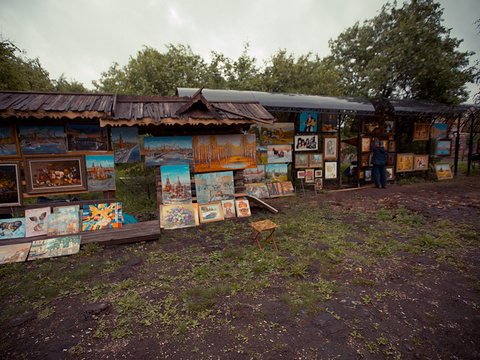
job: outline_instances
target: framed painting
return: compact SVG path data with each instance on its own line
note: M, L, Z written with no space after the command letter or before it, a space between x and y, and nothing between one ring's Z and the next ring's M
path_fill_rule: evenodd
M387 153L386 159L387 161L387 165L392 165L394 166L396 162L396 157L395 153Z
M362 133L367 134L380 134L382 131L381 121L381 117L379 116L366 116L363 118L362 127Z
M247 199L239 199L235 200L235 203L237 215L239 217L247 217L251 216L251 212L249 202Z
M24 157L24 168L27 194L43 194L70 193L80 191L86 191L88 186L87 181L86 164L84 155L78 155L71 154L67 155L57 155L49 157Z
M305 172L305 183L313 183L314 181L314 176L315 170L313 169L306 169Z
M79 232L80 224L79 212L66 212L64 213L48 214L46 222L47 226L47 236L53 236L64 235L75 234Z
M68 236L42 240L33 241L31 245L30 252L27 260L29 261L42 258L48 258L61 256L72 255L78 253L80 249L81 239L81 235L71 235L73 236Z
M219 202L215 202L217 203L200 204L198 205L199 209L199 213L200 221L201 223L219 221L224 220L224 217L221 203Z
M138 129L135 127L118 127L116 128L112 128L111 131L112 148L114 152L114 160L115 164L141 162L141 154L138 136Z
M388 151L391 152L395 152L396 150L396 141L394 140L389 140L388 143Z
M246 184L251 183L256 183L265 182L265 165L257 165L257 167L253 168L247 168L243 170L244 179L244 183Z
M89 191L101 191L116 190L115 175L114 155L87 155L86 159L88 186Z
M63 126L19 126L20 147L23 154L59 154L66 153L65 131Z
M0 207L4 207L21 206L23 198L22 193L20 173L20 167L19 162L0 162Z
M295 135L294 146L295 144L295 151L314 151L318 150L318 135Z
M452 172L449 164L435 164L435 169L438 181L439 180L453 179L453 174Z
M295 154L295 167L298 168L305 168L309 166L308 163L309 158L308 154Z
M413 141L424 141L429 140L430 132L430 123L414 123L414 128Z
M336 132L338 129L338 116L335 114L331 114L326 113L322 114L322 132Z
M315 178L323 177L323 170L315 170Z
M393 181L394 179L394 166L386 166L386 175L387 181Z
M337 162L325 162L325 179L336 179L337 177Z
M245 191L249 196L253 196L259 198L269 198L269 194L268 189L266 183L254 183L250 184L245 184Z
M295 123L291 122L292 123L284 122L280 122L272 125L260 125L260 134L259 139L260 145L285 144L292 144L294 140L295 127Z
M323 179L321 178L316 178L315 181L315 190L318 191L322 190L323 188Z
M4 126L0 127L0 157L18 157L20 154L20 150L16 131L16 127L12 125L13 126Z
M324 136L323 139L324 160L336 160L338 156L337 148L338 146L338 137L336 136Z
M163 204L183 204L192 202L191 187L190 170L188 164L184 164L180 165L168 165L159 167L161 171L162 191L162 198Z
M371 151L371 140L373 140L369 137L362 137L361 140L361 152L367 152Z
M363 180L365 177L365 171L360 169L358 172L359 179Z
M306 174L305 171L306 170L301 170L297 171L297 178L300 179L304 179Z
M102 203L84 206L83 210L82 223L82 231L90 231L104 229L118 228L122 227L122 215L121 217L122 210L121 203L114 203Z
M319 153L317 154L309 154L309 158L308 163L309 161L309 167L314 168L322 168L323 166L323 154Z
M195 184L197 200L197 203L202 204L211 203L219 201L233 199L235 198L234 185L234 180L233 171L225 171L223 172L209 173L199 174L195 174Z
M292 146L290 145L271 145L267 146L267 162L270 163L288 163L292 162Z
M396 172L408 172L413 171L414 161L414 154L412 153L399 153L401 154L397 154L397 159L396 163L397 167L396 168Z
M269 182L277 182L288 181L288 165L286 164L267 164L266 167L266 181Z
M433 124L431 125L430 134L430 138L435 139L441 138L445 138L447 135L447 124Z
M370 167L369 169L365 169L365 175L364 180L367 182L372 181L372 170Z
M92 124L66 124L67 146L68 150L73 152L86 151L108 151L108 137L107 128Z
M47 234L47 217L51 212L50 207L42 207L44 208L26 209L25 212L25 219L26 237L38 236Z
M192 136L166 136L162 137L144 137L145 166L167 165L189 164L193 164L193 153Z
M363 167L368 167L370 162L370 153L365 153L367 154L361 154L360 161L360 166Z
M317 132L317 128L318 118L317 112L313 112L312 111L308 112L301 112L300 117L299 132Z
M25 218L11 218L7 219L0 219L0 239L21 238L25 237Z
M436 143L435 154L437 156L449 156L451 155L452 143L452 139L437 139Z
M187 204L174 204L160 205L161 218L163 222L163 226L166 230L175 229L181 228L192 227L196 226L195 211L194 205L191 203Z
M22 243L20 244L15 244L0 246L0 264L12 263L17 262L25 262L27 258L29 251L30 251L31 243Z
M235 205L235 201L233 200L223 200L221 203L224 216L224 218L232 218L236 217Z
M429 162L429 155L414 155L414 165L413 170L416 171L423 171L428 170Z
M395 120L384 120L383 125L383 130L382 132L389 135L394 134L395 130Z

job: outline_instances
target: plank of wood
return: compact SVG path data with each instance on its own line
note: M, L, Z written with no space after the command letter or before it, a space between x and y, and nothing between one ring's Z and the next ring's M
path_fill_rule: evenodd
M276 214L278 213L278 210L273 207L262 200L256 197L248 195L245 194L244 196L251 202L252 202L263 208L264 208Z

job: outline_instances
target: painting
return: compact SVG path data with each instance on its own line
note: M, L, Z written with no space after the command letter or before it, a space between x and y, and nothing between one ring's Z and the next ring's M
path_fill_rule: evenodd
M271 145L267 146L267 162L270 163L288 163L292 162L292 146L290 145Z
M63 126L19 126L20 147L23 154L59 154L66 153L66 147L65 134Z
M216 203L200 204L199 205L199 213L200 221L201 223L219 221L224 220L224 217L221 203L219 202L214 202Z
M317 132L317 125L318 121L317 112L309 111L311 112L301 112L300 117L299 132Z
M395 153L388 153L386 157L387 161L387 165L393 165L393 167L396 163L396 157Z
M138 129L135 127L121 127L117 128L112 128L111 130L112 148L114 152L114 160L115 164L126 163L133 163L141 161L141 154L138 136Z
M319 153L317 154L309 154L309 159L308 164L309 162L309 167L314 168L322 168L323 166L323 154Z
M369 166L370 160L370 153L365 153L367 154L361 154L360 159L360 165L361 167L365 167Z
M47 223L46 218L51 212L50 207L41 207L43 208L27 209L25 211L25 225L26 237L38 236L47 234Z
M306 169L305 172L305 183L314 183L314 169Z
M308 161L309 159L308 154L295 154L295 167L298 168L304 168L308 167Z
M11 218L7 219L0 219L0 239L21 238L25 237L25 218Z
M224 218L232 218L236 217L235 204L235 200L222 200L221 203L224 216Z
M192 136L166 136L164 137L144 137L145 163L146 166L168 165L189 164L193 164L193 153Z
M321 178L316 178L315 181L315 190L318 191L322 190L323 188L323 179Z
M386 173L387 181L391 181L394 180L394 166L386 166Z
M297 178L300 179L304 179L306 174L305 175L305 170L300 170L302 171L297 171Z
M268 189L266 183L253 183L249 184L245 184L245 191L247 195L252 196L259 198L269 198L269 194Z
M47 235L50 236L66 235L78 233L80 220L78 212L64 212L66 213L49 214L47 217Z
M24 157L24 165L27 194L37 194L70 193L78 191L83 191L87 190L87 181L85 155L76 155L71 154L67 155L57 155L49 157Z
M395 152L396 150L396 141L392 140L389 140L388 145L388 151L391 152Z
M90 205L86 205L83 207L82 224L82 231L90 231L102 229L118 228L122 227L122 217L121 219L122 208L121 203L112 202L114 203L103 203Z
M18 206L22 205L22 201L23 199L21 189L20 167L19 162L0 162L0 207L5 207Z
M424 141L429 140L430 132L430 124L428 123L414 123L414 128L413 141Z
M173 165L161 166L162 196L163 204L183 204L192 202L191 187L190 170L188 164L181 165Z
M114 190L116 189L115 178L115 174L114 155L87 155L86 158L87 173L88 183L88 191L103 191Z
M359 178L360 179L362 179L362 181L365 177L365 171L363 170L359 170L358 174Z
M160 205L160 211L163 215L160 217L163 221L163 226L166 230L173 229L192 227L196 226L195 211L193 204L189 203L190 204L176 204Z
M435 164L435 168L438 181L439 180L453 179L453 175L449 164Z
M323 170L315 170L314 177L315 175L315 178L323 177Z
M92 124L66 124L67 146L69 151L77 152L80 151L108 151L108 137L107 128Z
M255 134L235 134L231 135L202 135L193 137L194 163L196 173L205 172L231 170L238 170L257 166L256 161L256 139Z
M371 149L371 138L369 137L362 137L361 140L361 152L369 152Z
M80 249L81 239L81 235L71 235L73 236L68 236L49 239L43 240L32 241L30 252L27 260L29 261L42 258L48 258L68 255L72 255L78 253Z
M435 155L438 156L450 156L451 154L452 143L452 139L437 139L436 142Z
M372 170L371 168L369 169L365 169L365 176L364 180L367 182L372 181Z
M266 181L269 182L278 182L287 181L288 179L288 165L286 164L267 164L266 166L265 164Z
M198 204L210 203L218 201L226 200L235 198L234 187L234 182L233 171L226 171L222 172L198 174L195 174L195 184L197 200Z
M325 179L336 179L337 177L337 162L325 162Z
M435 139L441 138L445 138L447 135L447 124L433 124L431 125L430 134L430 138Z
M423 171L428 170L429 162L429 155L414 155L414 165L413 170L416 171Z
M395 131L395 120L384 120L383 125L383 131L381 131L385 134L392 135Z
M249 202L247 199L239 199L235 200L235 205L238 218L239 217L247 217L251 216L251 212Z
M257 146L257 155L256 153L257 160L257 164L263 164L263 165L268 163L267 152L267 146Z
M322 132L333 132L337 131L338 127L338 116L335 114L322 114Z
M265 182L265 165L257 165L257 167L253 168L248 168L243 170L244 179L244 183L246 184L251 183L256 183Z
M396 172L406 172L413 171L414 158L414 154L410 153L403 153L401 154L397 154L397 159L396 163L397 165Z
M295 138L294 142L295 146L295 151L314 151L318 150L318 135L296 135Z
M20 155L20 151L19 146L17 139L17 135L15 126L2 126L0 129L0 157L16 157Z
M0 264L12 263L17 262L22 262L26 261L29 251L30 251L31 243L23 243L21 244L15 244L0 246Z
M259 139L260 145L285 144L292 144L294 139L295 125L294 123L281 122L270 125L260 125L260 134Z
M366 116L363 118L363 122L362 133L367 134L380 134L382 130L381 121L381 117L379 116Z
M285 182L271 183L267 183L269 193L272 198L283 196L287 196L294 195L295 191L291 182L287 181Z
M336 160L338 156L338 148L337 150L338 144L338 137L336 136L324 136L323 139L324 159L327 160Z
M63 206L55 207L52 209L52 213L57 214L57 213L74 212L78 213L80 210L80 206L78 205L72 205L68 206Z

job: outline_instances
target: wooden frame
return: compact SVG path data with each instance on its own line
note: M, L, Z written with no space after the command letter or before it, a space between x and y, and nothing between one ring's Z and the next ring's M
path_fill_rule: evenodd
M389 140L388 143L388 151L391 152L395 152L396 150L396 141L394 140Z
M0 161L0 207L21 206L23 199L21 189L20 166L19 162L15 161Z
M26 186L28 194L53 194L68 193L80 191L86 191L88 187L87 182L86 164L84 155L77 155L69 154L67 155L58 155L47 157L32 156L24 157L24 165Z
M361 154L360 161L360 167L368 167L370 162L370 153L365 153L367 154Z
M412 153L403 153L401 154L397 154L396 168L396 172L408 172L413 171L414 158L414 154Z
M362 137L361 140L361 152L369 152L371 147L371 143L372 139L369 137Z
M435 154L437 156L449 156L451 155L452 143L452 139L437 139L436 143Z
M435 169L438 181L439 180L453 179L453 174L451 170L450 165L445 163L446 164L435 164Z
M202 223L218 221L224 220L224 218L222 206L220 202L214 202L216 203L198 204L200 222Z
M430 123L414 123L414 128L413 141L425 141L429 140L430 134Z
M395 176L394 167L395 166L386 166L386 169L387 181L393 181Z
M307 168L309 163L309 158L308 154L295 154L295 167L298 168Z
M372 173L372 168L367 168L369 169L365 169L364 176L365 176L364 180L367 182L368 181L372 181L373 178Z
M381 117L376 115L372 115L374 116L367 116L363 119L362 126L362 133L367 134L380 134L382 131Z
M294 147L295 151L317 151L318 149L318 135L295 135L294 143Z
M395 166L396 162L396 158L395 153L387 153L386 159L387 161L387 165L390 165Z
M315 170L315 175L314 173L315 178L323 177L323 170Z
M323 146L324 160L336 160L338 157L338 136L331 136L325 135L327 136L323 136Z
M305 170L300 170L298 171L297 172L297 178L300 179L304 179L306 174Z
M395 131L395 120L384 120L382 128L382 133L385 134L393 134Z
M3 145L0 149L0 158L20 158L20 148L16 128L13 124L9 126L0 126L0 143Z
M413 170L416 171L424 171L428 170L429 162L429 155L414 155L414 165Z
M308 161L309 167L314 168L323 168L323 154L319 153L317 154L309 154L308 157Z

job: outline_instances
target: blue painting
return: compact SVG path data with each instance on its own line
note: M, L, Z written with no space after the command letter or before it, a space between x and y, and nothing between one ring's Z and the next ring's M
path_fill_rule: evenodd
M302 132L316 132L317 130L317 113L315 112L302 112L300 115L300 120L299 131Z
M139 142L138 135L138 129L134 127L130 127L128 128L112 128L111 132L112 142L112 147L114 151L114 161L116 164L123 163L141 162L141 155Z
M0 127L0 156L17 156L18 152L15 134L14 127L10 126L8 127Z
M226 172L221 172L198 174L195 175L195 183L197 199L197 204L202 204L214 202L218 202L224 200L235 199L234 184L233 171L224 171Z
M25 218L13 218L9 219L0 219L0 239L16 238L20 238L25 237Z
M147 166L166 165L173 165L186 164L193 165L193 152L192 137L188 136L172 136L168 137L144 137L145 163Z
M86 157L87 176L88 182L88 191L103 191L114 190L116 189L115 182L115 178L114 159L113 155L90 155Z
M108 151L108 139L107 128L92 124L67 124L66 129L68 149L70 151Z
M173 165L161 166L162 196L163 204L177 204L190 203L192 202L191 189L191 185L189 165L185 164L180 165Z
M20 147L23 154L43 154L66 153L66 147L65 134L63 126L19 126Z

